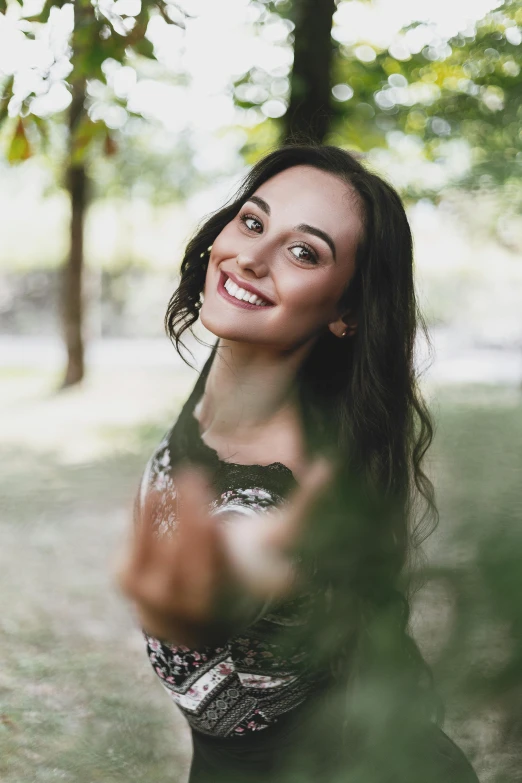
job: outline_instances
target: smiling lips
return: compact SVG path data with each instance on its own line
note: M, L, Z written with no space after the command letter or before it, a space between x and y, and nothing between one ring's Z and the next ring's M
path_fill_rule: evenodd
M249 309L273 306L272 303L262 298L251 290L240 286L230 277L226 275L227 274L222 271L218 288L218 291L228 299L233 298L238 305Z

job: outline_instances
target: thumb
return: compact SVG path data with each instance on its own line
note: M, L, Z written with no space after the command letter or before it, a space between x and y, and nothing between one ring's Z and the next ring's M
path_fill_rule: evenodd
M292 546L303 528L313 509L330 485L334 474L334 466L331 460L324 457L319 457L314 460L305 473L299 485L290 496L287 504L281 511L281 516L270 532L271 543L284 548Z

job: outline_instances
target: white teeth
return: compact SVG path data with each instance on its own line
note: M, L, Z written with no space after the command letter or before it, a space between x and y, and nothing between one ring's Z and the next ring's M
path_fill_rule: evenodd
M228 292L230 294L240 301L245 301L260 306L267 306L269 304L256 295L238 286L229 278L227 278L224 283L224 287Z
M238 289L238 286L233 282L229 279L227 281L227 286L226 284L227 289L231 295L235 295Z

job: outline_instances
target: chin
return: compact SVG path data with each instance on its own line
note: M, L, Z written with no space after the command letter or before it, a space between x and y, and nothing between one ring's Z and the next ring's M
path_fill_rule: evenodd
M202 325L211 333L216 337L221 339L242 342L251 342L245 332L245 328L241 329L237 323L235 324L228 319L224 318L223 313L219 313L212 312L210 307L205 308L205 302L200 309L199 319Z

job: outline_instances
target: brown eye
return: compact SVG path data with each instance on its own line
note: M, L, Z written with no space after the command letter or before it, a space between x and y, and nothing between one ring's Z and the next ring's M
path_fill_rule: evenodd
M256 233L261 233L263 227L258 219L251 215L241 215L240 218L241 222L249 229L247 230L253 231Z
M317 257L314 251L306 245L301 244L299 245L295 245L289 249L296 258L296 259L304 263L311 264L317 264ZM299 251L296 253L292 252L294 251Z

